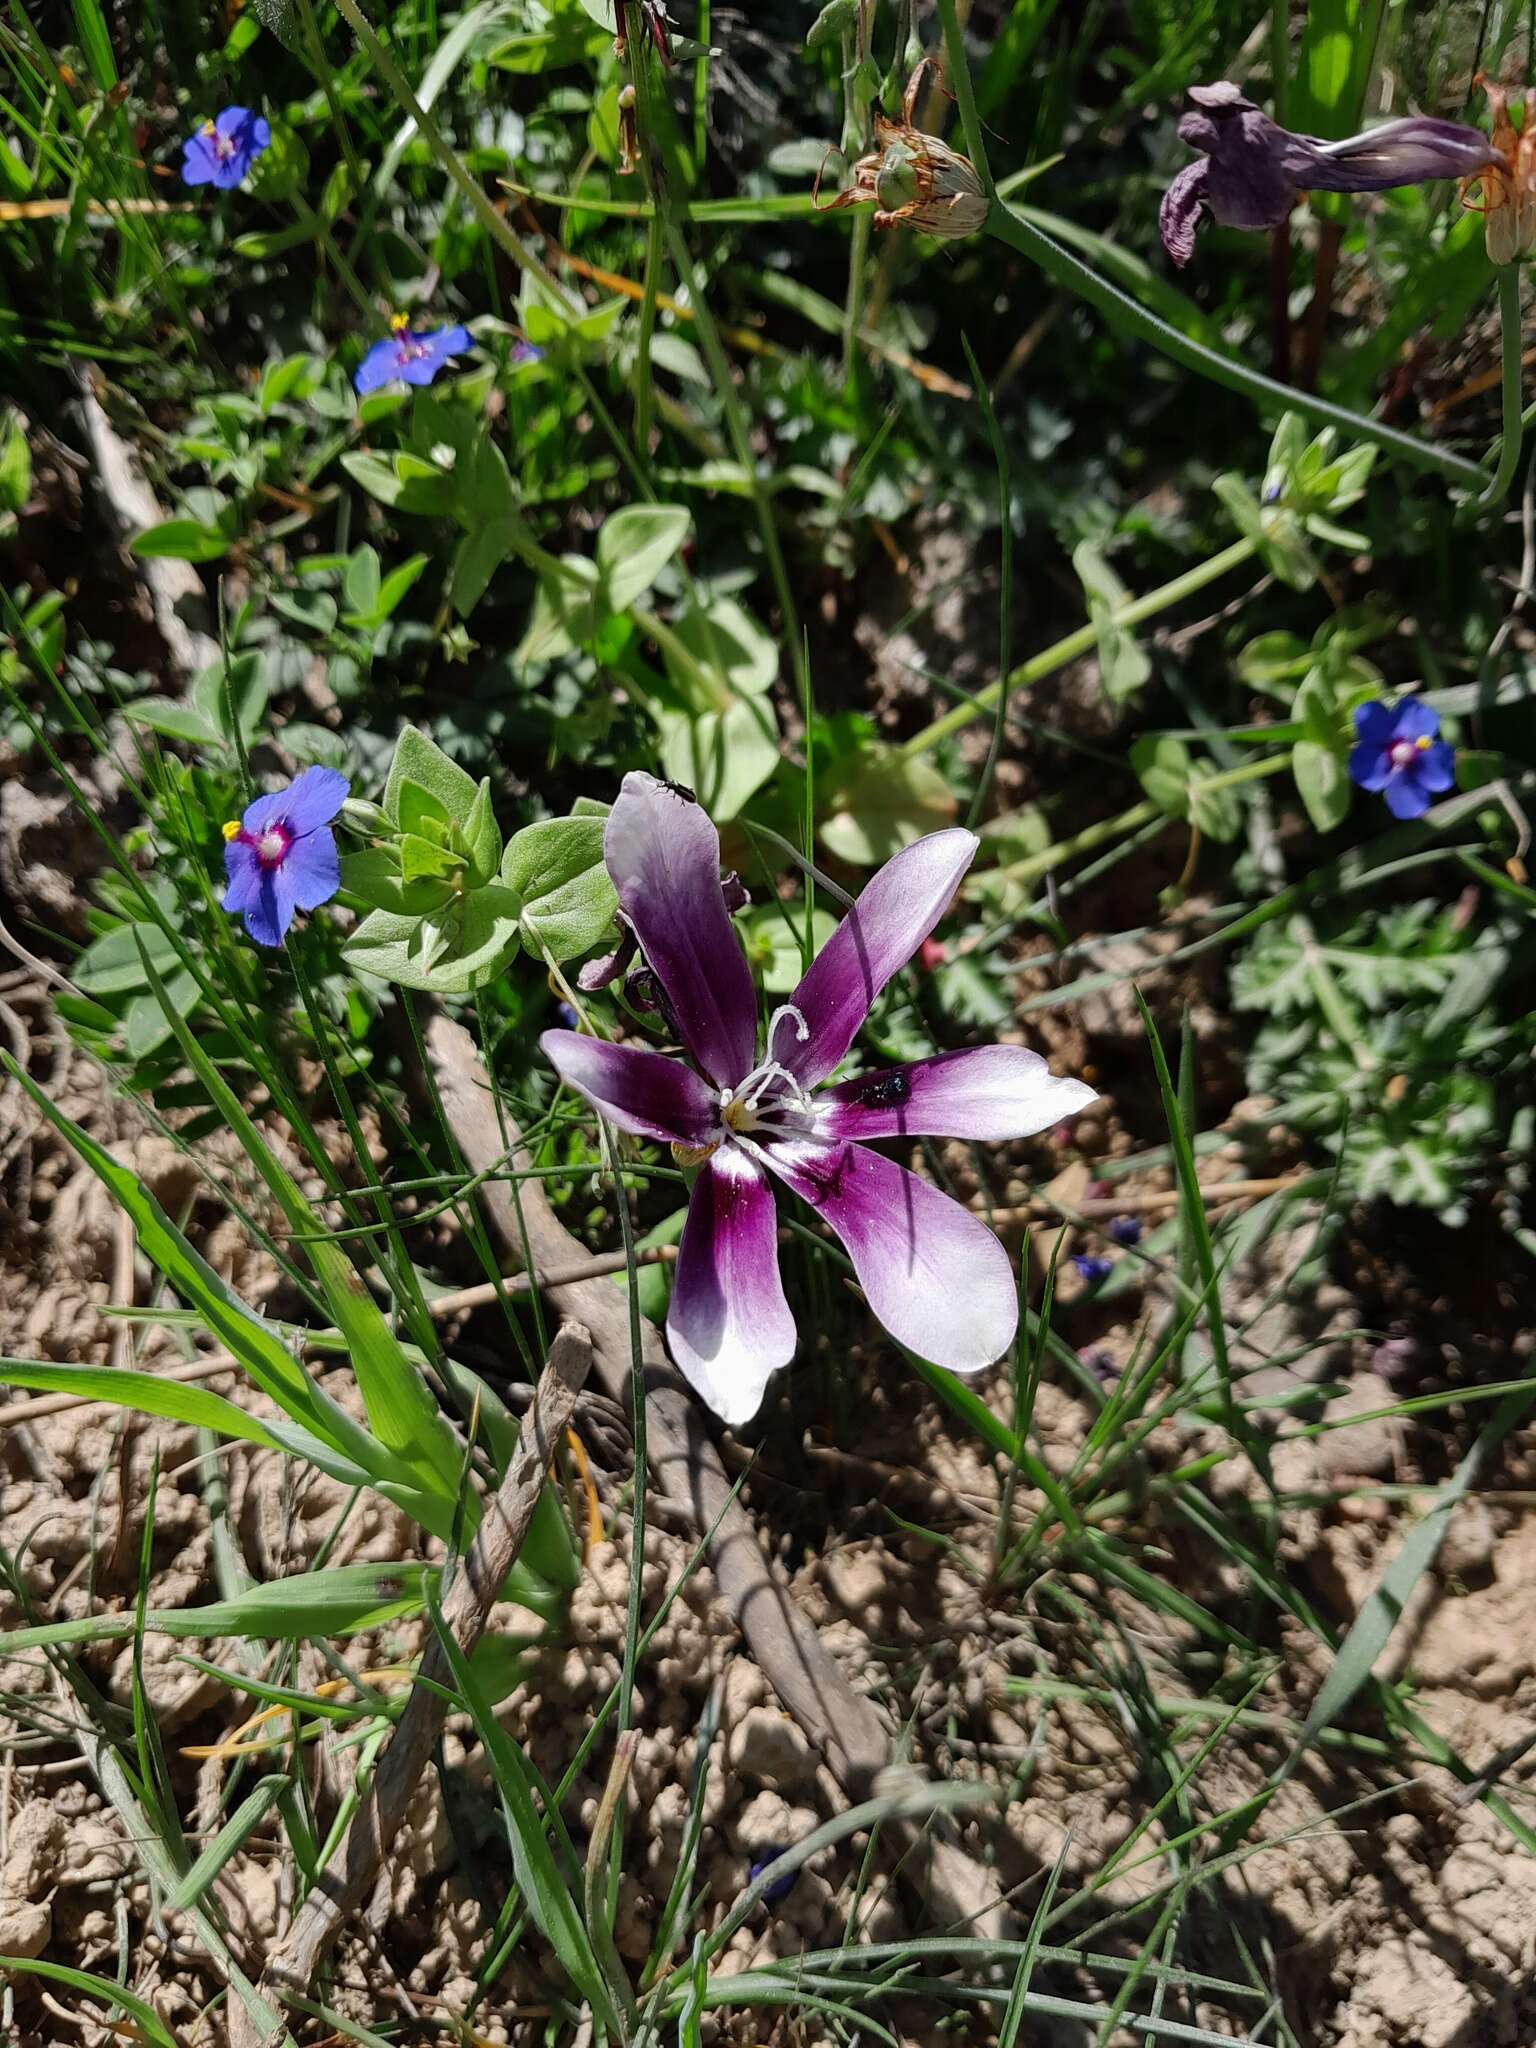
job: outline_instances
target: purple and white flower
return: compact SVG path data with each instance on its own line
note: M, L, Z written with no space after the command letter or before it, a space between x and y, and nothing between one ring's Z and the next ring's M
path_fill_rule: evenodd
M1501 160L1486 135L1469 126L1429 117L1409 115L1332 143L1283 129L1228 80L1188 91L1194 109L1179 121L1178 136L1202 155L1176 175L1163 198L1159 219L1161 238L1174 263L1183 268L1193 253L1196 232L1207 215L1228 228L1259 230L1280 226L1305 191L1366 192L1446 178L1474 178Z
M1404 821L1422 817L1435 797L1454 786L1454 753L1450 745L1439 738L1440 724L1438 713L1419 698L1405 697L1392 704L1376 700L1357 706L1354 713L1357 741L1349 756L1349 774L1357 786L1369 792L1382 792L1391 815Z
M297 910L314 910L335 895L340 885L339 860L332 825L351 789L346 777L330 768L310 767L283 790L254 799L241 818L224 824L227 889L221 907L243 918L248 935L261 946L280 946Z
M700 805L648 774L629 773L608 820L603 851L622 914L665 992L687 1059L553 1029L540 1042L559 1075L622 1131L671 1145L680 1164L697 1166L666 1325L673 1359L704 1401L728 1423L743 1424L756 1413L771 1375L791 1360L798 1338L780 1274L773 1175L790 1187L843 1242L872 1310L900 1345L955 1373L978 1372L1008 1351L1017 1328L1018 1294L1010 1257L980 1218L864 1141L934 1135L998 1142L1034 1134L1081 1110L1095 1095L1083 1082L1054 1077L1038 1054L1006 1044L948 1053L828 1086L876 999L944 915L979 844L959 828L926 836L895 856L870 882L784 1004L772 1012L760 1045L754 984L721 895L719 835Z
M269 122L251 109L233 105L206 122L183 143L182 177L185 184L193 186L212 183L218 189L232 189L241 183L255 159L268 148L271 138Z
M353 377L357 393L366 395L396 381L419 386L429 385L453 357L470 351L475 345L466 328L458 324L420 333L410 330L407 315L394 318L390 335L370 348Z

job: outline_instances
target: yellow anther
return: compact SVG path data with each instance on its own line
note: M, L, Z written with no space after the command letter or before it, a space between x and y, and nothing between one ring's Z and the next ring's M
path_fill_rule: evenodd
M1415 745L1421 751L1427 751L1433 743L1431 736L1427 735L1421 735L1416 738Z
M225 822L221 828L223 836L227 842L232 841L238 837L242 829L241 821L237 819L232 819Z
M391 315L390 325L393 332L399 334L406 332L410 325L410 316L404 312Z

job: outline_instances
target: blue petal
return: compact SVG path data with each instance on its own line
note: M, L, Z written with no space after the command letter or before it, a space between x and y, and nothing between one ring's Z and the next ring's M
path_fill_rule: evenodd
M220 113L215 122L216 132L228 139L243 139L242 132L253 119L252 110L242 106L230 106Z
M276 867L260 871L260 886L253 899L244 909L245 929L254 942L267 947L280 946L294 916L295 904L288 861Z
M1420 818L1429 808L1431 799L1428 791L1424 789L1412 770L1395 773L1386 784L1385 799L1388 808L1394 817L1406 821Z
M1417 778L1422 787L1437 794L1454 787L1454 750L1444 741L1436 741L1420 755L1416 770Z
M206 138L199 133L187 139L183 146L182 178L185 185L196 186L211 182L215 177L218 166Z
M1392 707L1378 699L1357 706L1353 714L1357 736L1362 743L1381 748L1386 747L1395 735L1395 724Z
M240 840L225 843L224 854L228 886L220 906L232 914L243 914L259 893L262 871L254 849Z
M354 376L354 388L361 394L366 395L385 386L399 375L399 351L396 341L392 337L376 343L368 351Z
M1350 776L1357 786L1365 790L1375 792L1385 787L1392 772L1385 747L1375 739L1363 741L1351 750L1348 763Z
M1418 741L1420 737L1435 739L1440 732L1440 720L1437 712L1421 699L1411 697L1399 700L1394 709L1394 738Z
M329 767L315 766L302 772L283 794L286 806L280 816L296 835L307 834L333 821L350 792L350 784L346 776Z
M303 910L313 910L331 899L340 887L339 857L334 836L329 827L323 827L297 838L282 864L296 908Z

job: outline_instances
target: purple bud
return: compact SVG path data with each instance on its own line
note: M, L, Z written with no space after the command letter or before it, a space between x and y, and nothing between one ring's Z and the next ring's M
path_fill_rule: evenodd
M570 1030L579 1029L580 1020L577 1012L572 1005L564 1001L557 1001L554 1007L557 1020L561 1027Z
M1128 1247L1138 1244L1141 1238L1143 1227L1138 1217L1125 1215L1112 1218L1107 1224L1107 1235L1117 1244Z
M588 962L578 971L577 986L585 993L593 993L611 984L628 970L638 951L638 939L622 912L615 912L615 919L620 935L618 945L612 953Z
M1096 1287L1111 1273L1113 1262L1109 1259L1101 1256L1078 1254L1072 1255L1071 1263L1088 1286Z
M1102 1347L1090 1347L1079 1352L1080 1361L1100 1386L1107 1387L1117 1382L1122 1375L1110 1351Z
M762 1894L763 1904L771 1906L782 1902L795 1887L799 1873L797 1868L777 1878ZM754 1881L786 1852L781 1846L771 1845L753 1855L749 1865L749 1883Z

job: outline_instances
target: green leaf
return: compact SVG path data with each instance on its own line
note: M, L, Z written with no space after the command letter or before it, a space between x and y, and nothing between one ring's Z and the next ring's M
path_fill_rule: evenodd
M124 924L93 941L76 963L73 976L77 986L86 993L97 997L147 988L148 980L140 948L142 943L160 973L174 972L181 959L170 937L157 925Z
M513 521L493 520L480 525L464 536L455 553L451 581L451 601L459 617L466 617L479 602L496 570L512 551Z
M312 1380L269 1323L250 1310L191 1245L146 1187L60 1110L7 1053L1 1059L40 1109L128 1215L145 1256L198 1316L202 1324L285 1413L368 1473L387 1472L390 1463L377 1443Z
M777 644L735 599L717 597L690 606L673 625L673 636L708 675L720 677L733 693L761 696L771 688L778 675L779 662ZM668 674L678 689L699 712L720 708L713 700L697 702L697 693L691 686L693 673L664 649Z
M583 816L543 821L524 828L508 844L501 868L502 880L521 902L520 924L529 950L562 962L591 949L609 932L617 905L616 893L603 862L604 817Z
M537 1927L604 2032L611 2038L620 2036L611 1997L576 1901L564 1881L545 1834L546 1823L535 1804L529 1770L520 1750L494 1713L479 1680L433 1600L430 1611L455 1684L469 1710L506 1811L508 1839L518 1891Z
M859 867L880 864L917 838L952 823L957 803L942 775L929 762L881 749L857 754L824 793L830 812L818 828L818 839L839 858Z
M598 535L596 557L606 603L613 611L623 611L643 595L682 545L690 526L690 515L684 506L665 504L645 504L626 507L609 516Z
M579 555L561 558L571 577L541 578L537 586L532 617L513 658L518 663L551 660L572 652L575 648L590 645L598 630L598 569L594 563Z
M297 1574L248 1588L232 1599L185 1608L147 1611L143 1618L145 1631L175 1637L231 1637L279 1640L332 1637L374 1628L421 1611L428 1586L436 1582L437 1568L414 1561L359 1564ZM122 1639L134 1635L137 1615L128 1609L22 1629L7 1635L7 1652Z
M398 453L391 461L367 451L351 450L341 456L341 465L362 488L389 508L430 517L444 517L452 515L455 498L454 480L434 466Z
M489 777L482 780L469 816L462 829L461 837L470 859L470 880L477 885L488 882L496 872L502 857L502 836L493 812Z
M396 823L404 823L401 791L407 781L436 800L447 820L463 828L474 810L478 792L477 782L426 735L409 724L401 731L391 763L383 798L383 809Z
M1189 816L1189 787L1192 765L1189 750L1183 741L1171 736L1147 734L1133 742L1129 754L1130 764L1150 799L1167 815L1181 819Z
M164 986L151 966L147 974L172 1024L183 1054L281 1208L291 1231L301 1240L353 1368L372 1432L388 1455L391 1479L402 1479L439 1504L439 1513L427 1516L427 1526L440 1536L451 1530L463 1487L460 1453L453 1432L413 1359L392 1329L347 1254L326 1234L323 1222L273 1154L248 1112L170 1003ZM463 1503L471 1527L478 1517L472 1494Z
M66 1965L37 1958L0 1954L0 1972L28 1974L66 1986L99 2004L109 2012L120 2009L131 2017L144 2041L156 2048L179 2048L179 2044L153 2007L115 1980Z
M796 988L804 970L802 940L805 928L804 902L796 897L784 903L755 905L744 921L743 939L748 958L767 993L787 996ZM829 912L818 906L812 912L813 946L818 951L828 941L837 922Z
M0 511L16 514L22 510L30 496L32 484L32 463L26 435L16 411L8 408L0 427Z
M732 819L775 772L779 759L776 715L771 702L763 698L739 698L722 711L699 713L663 711L660 716L662 766L668 778L694 790L700 801L720 823Z
M1086 540L1074 548L1072 561L1084 589L1090 620L1096 634L1101 677L1107 695L1116 702L1124 701L1149 680L1153 665L1130 630L1115 623L1115 612L1126 604L1129 593L1099 548Z
M1304 739L1293 746L1292 770L1297 789L1313 824L1319 832L1332 831L1343 821L1350 808L1350 784L1345 764L1332 748Z
M214 560L226 554L231 543L230 536L191 518L171 518L142 530L130 540L130 551L145 559L181 559L191 562Z
M233 1402L197 1384L178 1381L156 1373L121 1367L102 1367L0 1358L0 1385L40 1392L68 1394L83 1401L101 1401L135 1412L208 1428L224 1437L286 1452L291 1446L270 1427Z
M402 986L444 995L467 995L496 979L517 950L520 940L521 899L497 883L455 898L438 918L405 916L381 910L371 912L343 946L343 957L356 969Z

